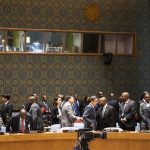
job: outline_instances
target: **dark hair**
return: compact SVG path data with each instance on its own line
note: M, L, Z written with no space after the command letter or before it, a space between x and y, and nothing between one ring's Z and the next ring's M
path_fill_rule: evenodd
M66 102L70 100L68 99L72 99L70 98L74 96L66 96L65 100Z
M83 101L85 102L89 102L90 101L90 97L89 96L85 96Z
M58 97L61 98L62 101L64 101L65 97L63 94L58 94Z
M60 97L55 97L53 103L54 106L57 106L57 102Z
M144 91L141 95L140 100L141 100L146 96L144 95L148 94L150 93L148 91Z
M8 99L6 100L10 100L10 94L3 94L2 97Z

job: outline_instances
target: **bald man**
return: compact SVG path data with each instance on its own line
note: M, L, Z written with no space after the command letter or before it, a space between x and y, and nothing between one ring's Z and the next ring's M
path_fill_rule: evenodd
M135 130L136 122L135 118L136 112L136 105L135 101L134 101L130 99L130 96L128 92L123 92L121 96L122 97L122 101L124 101L120 104L119 113L120 127L124 130L131 131Z
M10 132L15 133L20 132L24 133L29 131L31 129L32 131L33 125L32 117L29 115L28 115L26 110L25 109L21 109L19 114L18 115L11 118L6 127L7 132Z
M99 103L101 107L98 109L97 116L97 129L100 130L101 130L107 127L114 127L115 125L115 108L111 106L107 103L107 101L106 97L101 97L100 99L99 97L98 103Z

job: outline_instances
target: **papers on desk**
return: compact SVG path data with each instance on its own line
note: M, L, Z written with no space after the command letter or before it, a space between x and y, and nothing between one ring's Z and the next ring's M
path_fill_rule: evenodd
M84 123L74 123L74 127L78 129L84 129Z
M59 131L60 127L61 127L60 124L55 124L51 126L51 130L52 132L56 132Z
M59 129L59 132L68 132L71 131L69 132L78 131L80 129L84 129L84 123L74 123L74 127L63 127Z
M5 135L6 131L6 127L4 126L0 126L0 132L4 133Z
M74 123L74 127L62 127L62 129L60 124L55 124L51 126L51 131L53 132L57 132L70 131L75 131L80 129L84 129L84 123Z
M103 131L112 132L122 132L124 130L118 127L108 127L103 129L105 130Z
M58 132L74 132L78 130L76 127L64 127L60 128Z

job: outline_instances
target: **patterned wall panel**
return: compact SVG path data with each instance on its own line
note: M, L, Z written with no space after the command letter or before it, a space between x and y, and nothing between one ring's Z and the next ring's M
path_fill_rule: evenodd
M26 96L32 93L45 94L45 93L49 95L51 99L58 93L70 94L71 93L77 93L82 97L94 94L98 91L101 90L108 94L113 91L118 95L123 91L130 91L131 95L134 99L137 99L143 90L150 90L150 81L149 77L150 73L149 65L150 55L149 48L150 50L150 41L149 43L150 35L150 4L149 0L145 0L141 1L137 0L111 0L107 1L101 0L41 0L0 0L0 27L26 28L53 29L65 29L90 30L113 31L126 31L137 32L138 38L137 37L138 49L138 56L136 57L115 56L111 65L109 66L104 65L102 56L73 56L29 55L0 55L0 94L5 93L11 93L15 108L17 108L21 102L26 100ZM86 6L93 3L98 4L100 9L100 16L96 22L90 22L84 18L84 10Z
M0 0L0 4L2 7L0 11L0 26L7 27L31 28L60 29L68 29L91 30L102 30L113 31L111 30L118 31L132 31L136 29L136 22L137 10L138 4L137 6L137 1L123 0L111 0L107 1L99 0L80 0L76 1L72 0L35 0L37 1L31 0L8 0L4 1ZM84 12L86 7L90 4L97 4L100 10L100 15L97 21L93 23L86 20Z
M123 91L127 89L133 93L134 91L132 87L133 84L137 85L137 72L135 66L132 67L133 71L126 72L126 70L130 70L130 66L123 64L128 59L128 63L132 62L136 63L135 60L131 60L128 58L124 58L122 57L118 58L114 57L113 63L109 66L104 65L102 56L67 56L35 55L22 55L24 54L16 55L12 55L6 54L4 55L0 55L0 93L9 93L12 95L12 99L14 103L16 108L18 108L18 105L27 100L27 96L33 93L38 93L40 97L43 94L47 94L52 99L59 93L67 94L71 94L78 93L82 97L89 95L95 95L99 90L103 90L107 94L112 91L119 95ZM127 75L130 76L130 81L127 76ZM130 83L132 79L134 82Z

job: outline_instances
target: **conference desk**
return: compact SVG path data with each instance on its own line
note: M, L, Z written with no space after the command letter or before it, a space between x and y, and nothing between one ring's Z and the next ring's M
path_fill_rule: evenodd
M34 134L16 134L4 135L0 135L0 150L73 150L73 148L77 138L77 133L36 133Z
M150 150L150 133L145 133L127 132L111 132L107 134L107 139L95 139L90 142L89 145L90 150Z
M1 135L0 136L0 150L73 150L73 148L77 138L77 133L75 132L73 133L47 133L21 134ZM90 150L149 150L150 148L150 133L144 133L124 132L111 132L107 134L107 139L101 139L97 138L89 142L89 146Z

